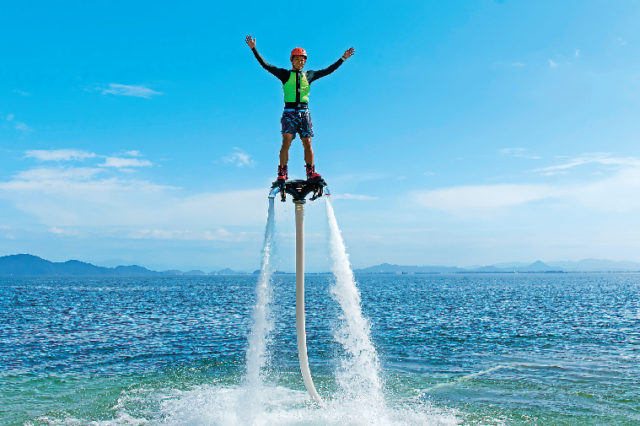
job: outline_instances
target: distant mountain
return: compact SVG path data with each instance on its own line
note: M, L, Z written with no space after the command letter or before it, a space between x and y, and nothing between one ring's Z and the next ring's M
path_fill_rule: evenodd
M406 266L384 263L382 264L373 266L366 268L355 270L359 273L382 273L405 274L435 273L443 273L464 272L465 270L457 267L439 266Z
M174 270L167 270L162 272L162 274L167 275L186 275L193 276L216 275L237 275L248 274L245 272L233 270L229 268L225 268L220 270L216 271L215 270L207 273L201 270L192 270L188 271Z
M469 272L484 272L507 273L515 273L520 272L524 273L529 272L547 273L552 272L566 272L563 268L557 265L550 265L538 260L530 264L519 262L500 263L488 266L472 268L469 268Z
M507 270L498 267L494 265L489 265L491 266L486 266L470 268L469 267L468 271L486 273L490 273L511 272L511 270L507 269Z
M127 266L120 266L113 268L100 267L87 263L75 260L63 262L51 262L36 256L25 254L19 254L0 257L0 276L129 276L160 275L161 273L149 270L143 267L135 265Z
M492 265L470 267L466 268L446 266L405 266L386 263L356 270L357 273L410 274L471 273L558 272L640 272L640 263L635 262L615 261L595 259L584 259L579 261L551 262L546 263L539 260L529 264L518 262L500 263ZM75 260L71 260L64 262L52 262L30 254L20 254L0 257L0 276L157 276L180 275L232 275L245 273L227 268L207 273L200 270L193 270L185 272L178 270L170 270L161 272L153 271L137 265L123 266L118 266L114 268L101 267L88 263ZM275 274L285 274L289 272L276 271ZM257 270L252 273L257 274L261 271Z
M406 274L445 273L502 273L525 272L563 272L560 268L550 266L539 260L530 264L521 263L521 264L511 263L509 267L499 267L496 265L466 268L442 266L404 266L385 263L362 269L356 270L359 273L383 273Z
M108 275L109 271L113 271L113 275L124 276L128 276L151 275L162 275L161 273L156 271L152 271L146 268L136 265L132 265L128 266L118 266L114 268L107 268L97 267L95 268L105 269Z
M153 271L137 265L123 266L118 266L113 268L101 267L88 263L75 260L71 260L64 262L52 262L30 254L19 254L0 257L0 276L159 276L182 275L198 276L215 275L228 275L243 274L243 272L235 271L231 269L227 268L207 273L200 270L191 270L186 272L178 270L168 270L161 272Z
M503 262L501 263L497 263L490 266L492 266L502 270L510 270L519 269L527 266L531 264L524 262Z
M244 272L236 271L229 268L225 268L220 270L210 272L209 275L231 275L244 274Z
M547 262L545 263L539 260L530 264L516 262L496 264L485 268L490 268L494 267L503 272L617 272L640 271L640 263L632 262L603 260L595 259L584 259L579 261Z
M563 272L562 268L555 266L551 266L539 260L529 264L520 262L501 263L487 266L466 268L466 272L479 273L500 273L533 272Z
M358 273L382 273L405 274L449 273L491 273L536 272L562 272L560 268L550 266L539 260L530 264L517 264L520 266L513 266L514 264L507 264L511 267L499 267L496 265L491 265L478 267L466 268L443 266L404 266L385 263L357 270Z
M520 272L553 272L557 271L559 272L563 271L559 268L554 268L546 264L539 260L537 260L531 264L526 266L515 268L515 271Z
M559 267L566 271L595 272L630 271L640 271L640 263L625 261L616 261L597 259L584 259L579 261L548 262L548 264L554 267Z
M457 267L435 266L404 266L385 263L357 270L354 272L363 273L386 273L403 274L426 273L514 273L519 272L523 273L530 272L544 273L555 272L640 272L640 263L624 261L616 261L593 259L582 259L584 260L569 262L542 262L540 259L532 263L514 262L507 262L484 266L476 266L464 268Z

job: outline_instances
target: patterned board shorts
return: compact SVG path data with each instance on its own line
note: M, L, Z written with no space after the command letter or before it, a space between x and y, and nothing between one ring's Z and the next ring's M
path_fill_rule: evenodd
M302 110L284 109L281 120L281 133L286 133L293 134L295 139L297 133L299 133L300 137L314 137L312 126L311 116L308 110Z

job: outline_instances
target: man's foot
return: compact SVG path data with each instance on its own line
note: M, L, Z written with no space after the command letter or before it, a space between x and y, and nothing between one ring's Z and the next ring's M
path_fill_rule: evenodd
M278 169L278 174L276 182L283 183L288 179L288 173L287 166L280 166L279 164Z
M307 180L317 180L322 178L322 176L318 173L316 173L314 165L310 164L306 164L306 170Z

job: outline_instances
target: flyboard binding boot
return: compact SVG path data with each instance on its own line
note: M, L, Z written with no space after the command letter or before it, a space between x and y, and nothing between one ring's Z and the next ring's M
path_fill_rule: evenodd
M312 196L311 200L314 200L319 197L323 195L323 189L326 184L321 175L315 171L314 165L307 163L305 166L306 170L307 180L309 183L314 185L315 189Z
M276 181L274 181L272 187L278 187L280 190L281 199L283 202L286 200L286 196L285 185L288 178L288 170L287 165L282 166L278 165L278 175Z
M318 181L322 180L322 176L318 173L315 170L315 168L313 164L308 164L308 162L305 166L306 170L307 180L311 182Z

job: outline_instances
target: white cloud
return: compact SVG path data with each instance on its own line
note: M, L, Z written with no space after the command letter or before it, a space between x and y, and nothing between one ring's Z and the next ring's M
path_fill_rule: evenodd
M379 198L378 197L366 195L356 194L347 193L343 193L341 194L332 194L331 197L333 199L357 200L366 201L372 200L376 200Z
M552 60L553 59L548 59L548 63L550 68L554 68L558 66L558 63Z
M505 148L498 150L502 154L512 156L517 158L536 159L541 159L542 157L532 154L528 154L528 149L520 147L514 148Z
M575 58L576 57L580 57L581 56L581 52L580 49L576 49L574 53Z
M233 164L239 167L244 167L246 166L253 167L254 162L251 158L251 156L239 148L235 147L235 152L230 155L223 158L224 162Z
M573 185L565 187L566 193L566 198L584 207L606 212L625 213L631 213L635 215L640 208L640 199L637 195L640 191L640 166L621 169L612 175L601 180L579 185Z
M245 241L249 235L245 232L233 233L223 228L212 231L208 230L200 231L184 230L150 229L134 230L128 237L132 239L176 240L184 240L189 241L193 240L208 241L231 241L236 242L241 241Z
M565 209L578 208L582 209L586 208L601 212L634 213L640 210L640 197L635 196L640 192L640 160L631 158L595 157L581 157L562 164L540 170L563 170L585 164L592 163L615 167L606 175L591 176L589 181L579 183L475 185L450 187L423 191L416 191L410 194L417 204L430 209L439 210L465 216L472 216L478 213L496 212L510 208L527 205L534 202L552 201L558 205L562 205Z
M135 85L127 85L115 83L110 83L107 88L103 88L101 91L102 94L109 94L121 96L126 96L146 98L148 99L154 96L164 94L161 92L155 91L149 88L143 86Z
M19 89L15 89L14 88L13 93L15 93L22 96L30 96L33 94L29 92L27 92Z
M222 192L208 192L192 195L184 195L180 188L164 186L145 180L110 176L113 172L103 168L41 168L22 171L7 181L0 181L0 199L6 200L15 208L47 227L60 229L85 227L93 232L113 230L119 236L129 238L136 229L175 230L177 224L184 234L174 233L172 237L185 239L189 232L209 238L223 238L221 230L208 235L203 232L226 227L262 225L266 215L267 190L263 189Z
M76 236L80 234L77 231L69 229L56 227L52 227L47 231L49 232L56 235L67 236Z
M412 198L420 205L428 208L447 211L461 212L473 210L490 210L519 205L560 195L554 188L548 185L537 185L500 184L496 185L476 185L452 187L426 191L416 191L411 194Z
M110 157L106 157L104 162L98 166L103 167L124 168L147 167L152 166L151 162L147 160L142 160L134 158Z
M640 160L632 157L613 157L606 153L591 153L568 160L563 163L552 166L536 169L534 171L546 176L561 174L566 174L567 170L584 165L591 164L596 164L606 166L611 166L615 168L628 167L640 167Z
M11 122L13 122L14 128L19 131L25 133L30 133L34 131L31 127L29 127L26 123L18 121L15 121L15 115L11 113L6 116L6 121Z
M510 65L513 67L524 67L525 65L524 63L520 62L515 62Z
M16 122L15 127L15 129L24 133L30 133L35 131L23 122Z
M116 168L120 169L127 168L148 167L153 165L150 161L136 158L128 158L130 157L140 157L143 155L138 151L128 151L123 154L129 157L105 156L90 152L73 149L59 149L57 150L29 150L25 152L25 158L34 158L40 161L81 161L90 158L103 158L104 162L98 165L99 167Z
M627 44L627 43L622 37L618 37L617 40L618 44L621 46L626 46Z
M56 150L29 150L25 152L25 158L34 158L40 161L62 161L83 160L87 158L92 158L96 157L96 154L90 152L72 149L60 149Z
M78 167L71 167L69 168L39 168L31 169L20 172L14 176L13 184L28 183L36 183L40 184L59 183L63 181L71 181L75 182L80 181L88 181L104 171L98 168Z

